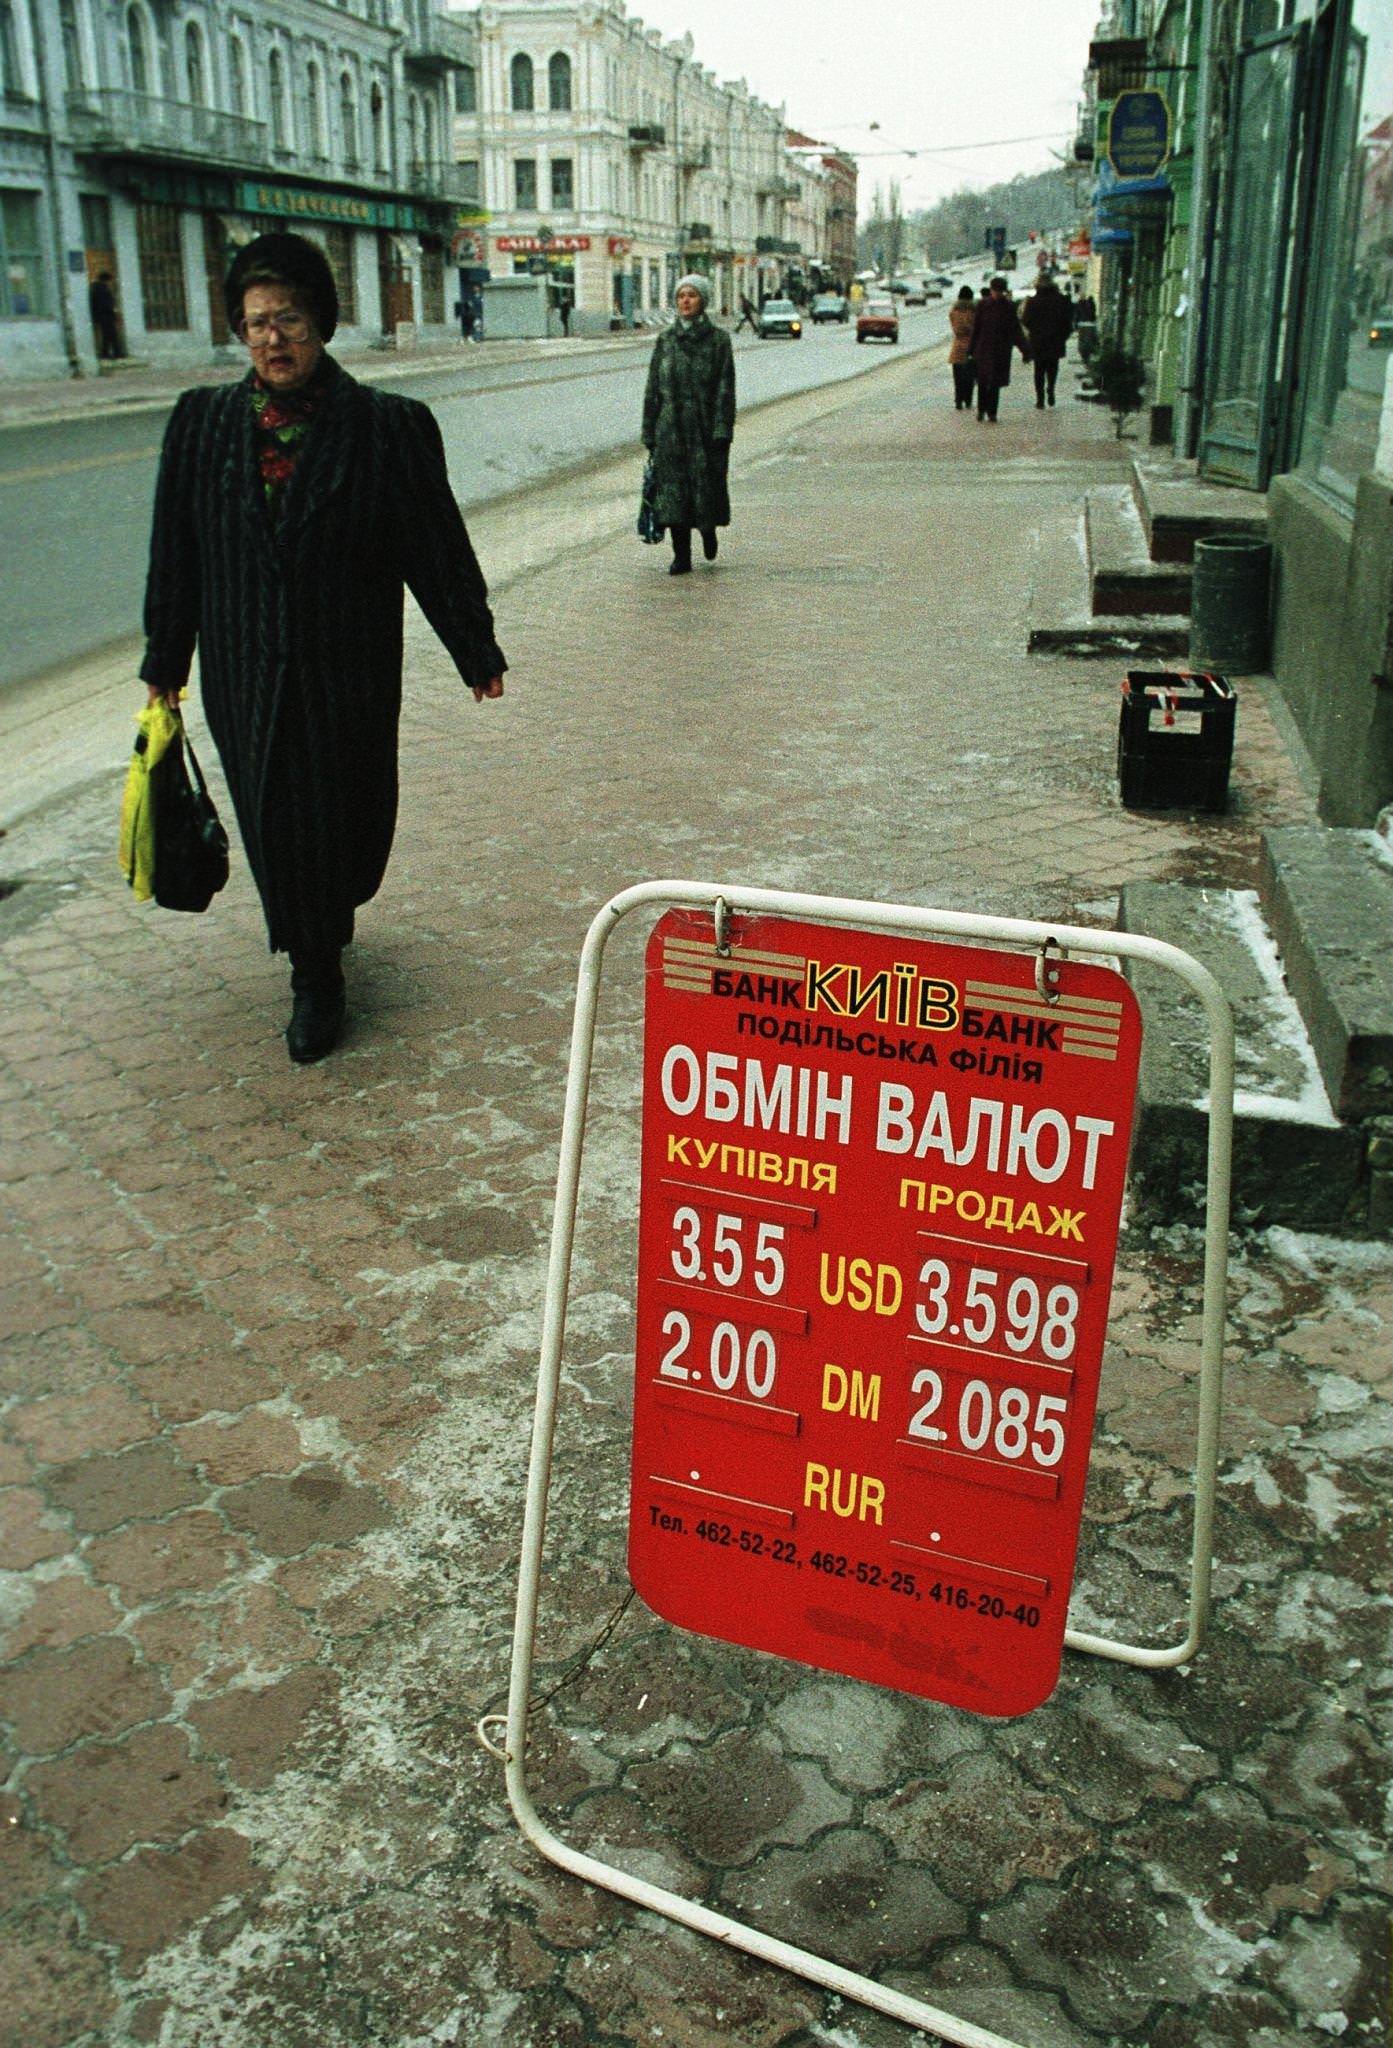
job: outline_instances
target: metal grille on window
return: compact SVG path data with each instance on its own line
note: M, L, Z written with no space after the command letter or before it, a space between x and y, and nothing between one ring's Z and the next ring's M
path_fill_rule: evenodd
M325 229L325 249L339 297L339 325L345 327L357 324L355 257L355 231L342 225L329 224Z
M136 209L137 240L144 322L148 331L184 330L189 326L183 266L179 210L170 204L142 203Z

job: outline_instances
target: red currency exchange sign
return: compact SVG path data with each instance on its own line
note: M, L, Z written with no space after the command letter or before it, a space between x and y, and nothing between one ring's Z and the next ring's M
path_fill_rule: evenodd
M648 949L639 1285L629 1564L634 1586L659 1615L692 1630L976 1711L1006 1717L1037 1707L1057 1683L1081 1514L1128 1150L1140 1041L1138 1005L1117 972L1072 961L1057 964L1057 1004L1037 994L1034 956L759 917L735 920L729 956L718 955L709 914L673 910L659 922Z

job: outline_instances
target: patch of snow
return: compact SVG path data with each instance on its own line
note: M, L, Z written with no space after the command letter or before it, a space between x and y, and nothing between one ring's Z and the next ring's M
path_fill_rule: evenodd
M1279 1045L1294 1054L1302 1079L1297 1095L1278 1095L1268 1088L1250 1085L1235 1090L1235 1113L1334 1128L1338 1125L1301 1017L1284 980L1280 956L1260 910L1256 891L1215 891L1210 900L1213 908L1251 955L1265 983L1265 1023ZM1208 1112L1208 1090L1196 1106Z

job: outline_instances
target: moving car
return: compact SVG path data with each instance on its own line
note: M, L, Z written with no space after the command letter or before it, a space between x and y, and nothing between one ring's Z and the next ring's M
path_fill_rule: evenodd
M1376 314L1370 318L1368 333L1368 346L1373 347L1393 348L1393 308Z
M814 296L809 309L810 316L814 324L830 321L846 322L849 317L849 305L845 296L835 292L825 292Z
M779 336L801 339L802 327L802 317L797 307L792 301L784 299L768 299L759 313L759 338L773 338Z
M869 338L884 339L897 344L899 339L899 317L894 301L887 297L873 297L866 300L858 313L856 335L858 345Z
M906 307L925 305L930 295L937 297L942 295L936 288L932 290L922 283L912 283L904 296L904 303Z

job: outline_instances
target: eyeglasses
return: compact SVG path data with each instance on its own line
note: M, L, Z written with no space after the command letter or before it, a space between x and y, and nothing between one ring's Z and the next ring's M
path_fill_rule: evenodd
M242 341L251 348L258 348L266 345L274 332L287 342L295 343L304 341L309 335L311 322L305 314L291 310L275 314L257 314L238 322L237 331Z

